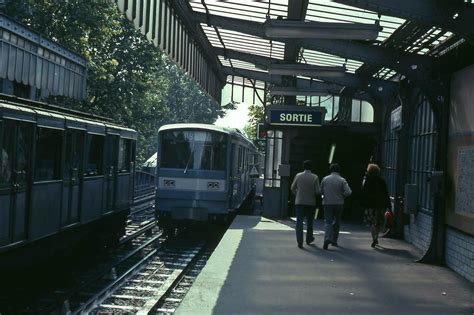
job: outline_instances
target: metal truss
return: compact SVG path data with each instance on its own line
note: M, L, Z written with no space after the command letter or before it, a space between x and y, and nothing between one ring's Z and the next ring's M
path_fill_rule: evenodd
M354 41L340 40L317 39L305 40L281 39L272 39L284 43L288 46L300 46L307 49L320 51L343 57L361 61L368 64L389 67L406 76L414 80L423 80L430 71L432 63L432 58L389 48L371 45ZM194 16L197 21L203 23L210 23L217 27L263 38L266 38L263 23L259 23L220 16L207 16L198 12L194 12Z
M340 92L342 86L366 91L370 93L374 96L383 99L395 94L398 90L398 84L394 82L379 79L371 77L364 78L360 76L349 73L345 73L341 76L336 77L320 75L313 77L326 82L333 83L339 86L339 88L336 94ZM231 50L226 50L225 53L227 58L229 58L253 63L263 68L268 68L269 65L273 63L281 63L281 60ZM279 85L283 84L281 76L276 76L270 75L265 72L253 71L259 74L260 80ZM224 50L219 48L215 48L216 54L224 54ZM239 72L244 70L242 69L236 69Z
M238 69L230 67L223 67L223 70L226 75L237 76L243 77L248 79L262 81L278 86L283 86L284 84L283 76L277 75L271 75L265 72L255 71L244 69ZM309 80L311 79L296 78L296 87L308 89L313 88L318 91L327 91L328 94L338 94L342 90L343 86L335 84Z
M289 1L287 18L293 20L304 20L308 6L309 0L292 0L294 1ZM285 45L285 50L284 59L287 61L296 61L298 57L301 47L297 46L293 46Z
M377 12L381 14L386 14L420 22L442 28L463 36L471 41L474 41L474 6L466 1L456 0L443 0L445 1L426 0L334 0L335 2Z

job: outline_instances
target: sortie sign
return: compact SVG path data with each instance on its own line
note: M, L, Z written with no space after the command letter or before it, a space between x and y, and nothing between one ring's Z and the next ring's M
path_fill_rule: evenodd
M326 109L321 107L314 108L316 107L284 106L269 106L267 109L267 122L271 125L301 126L321 126L324 120Z

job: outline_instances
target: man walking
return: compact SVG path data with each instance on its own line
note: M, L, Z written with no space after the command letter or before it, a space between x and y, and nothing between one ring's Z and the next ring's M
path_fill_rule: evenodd
M336 247L337 244L339 233L341 217L344 207L344 199L349 196L352 192L347 182L340 174L341 169L338 164L335 163L330 165L330 172L332 173L324 178L321 183L321 192L323 196L324 215L325 225L325 235L323 248L327 251L329 243Z
M303 164L304 171L296 175L292 184L291 187L292 192L296 195L295 203L297 220L296 227L296 234L298 246L299 248L303 248L303 221L305 217L307 226L306 241L308 245L314 241L313 232L313 227L317 195L318 197L320 194L320 185L318 176L311 172L311 160L306 160Z

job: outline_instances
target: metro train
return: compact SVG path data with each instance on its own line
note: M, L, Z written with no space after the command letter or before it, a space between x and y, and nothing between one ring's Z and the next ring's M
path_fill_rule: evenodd
M202 124L171 124L160 127L158 134L158 159L156 171L157 186L156 205L159 225L164 228L166 233L171 233L178 227L201 222L210 222L223 223L228 221L232 213L241 206L253 189L255 181L252 177L258 177L261 155L253 143L236 129L224 128L212 125Z
M133 197L135 147L137 134L134 130L126 128L110 123L106 119L46 104L4 95L0 96L0 270L4 271L11 267L20 267L32 262L37 263L70 248L86 237L96 244L116 241L123 232Z

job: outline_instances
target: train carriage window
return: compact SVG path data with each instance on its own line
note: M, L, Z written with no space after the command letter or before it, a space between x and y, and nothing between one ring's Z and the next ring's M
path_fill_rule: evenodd
M131 140L127 139L120 139L119 146L118 168L119 172L129 172L130 170L131 162Z
M14 128L13 123L7 121L3 123L3 132L1 128L0 129L1 135L2 133L2 137L0 140L0 174L0 188L9 186L12 178L12 164L13 150ZM2 126L0 121L0 128Z
M66 139L66 154L65 158L63 178L67 180L78 177L80 168L82 165L83 155L83 135L75 131L71 130L67 130L65 135Z
M104 145L105 137L100 135L89 135L87 141L87 147L86 145L87 151L87 162L84 173L85 176L92 176L103 175L103 167Z
M32 150L32 143L33 139L32 134L33 125L29 123L19 123L18 126L16 148L15 166L16 178L16 183L26 183L27 179L27 175L30 171L30 162Z
M134 167L136 159L136 141L134 140L132 141L131 139L131 165L132 163L131 167L135 168Z
M60 130L38 127L36 142L35 167L34 176L34 181L41 181L56 180L60 179L61 173L61 164L62 140L63 132Z

